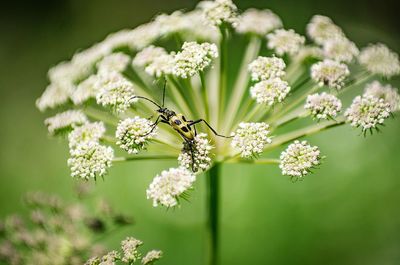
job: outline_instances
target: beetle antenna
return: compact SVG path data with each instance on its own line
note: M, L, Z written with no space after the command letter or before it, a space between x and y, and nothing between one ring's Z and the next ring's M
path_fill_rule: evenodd
M134 96L130 99L140 98L138 99L144 99L152 103L157 106L157 107L161 109L162 108L164 108L159 105L159 104L152 100L146 97L140 96Z
M167 81L168 80L164 79L163 93L162 100L162 107L164 107L165 99L166 91L166 87Z

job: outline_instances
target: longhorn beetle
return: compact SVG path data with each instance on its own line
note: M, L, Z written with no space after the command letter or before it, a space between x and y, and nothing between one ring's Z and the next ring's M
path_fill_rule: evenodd
M165 102L166 86L166 80L165 80L163 89L162 104L161 106L154 101L146 97L140 96L135 96L131 99L143 99L148 101L158 107L157 111L159 114L156 120L152 125L150 131L143 136L148 135L153 132L156 127L160 122L167 124L177 131L186 143L189 148L191 153L192 166L192 171L198 171L194 169L194 160L195 138L197 134L196 130L195 125L202 122L217 136L225 138L230 138L233 136L225 136L218 133L207 121L203 119L193 120L187 120L183 114L179 113L169 109L164 106Z

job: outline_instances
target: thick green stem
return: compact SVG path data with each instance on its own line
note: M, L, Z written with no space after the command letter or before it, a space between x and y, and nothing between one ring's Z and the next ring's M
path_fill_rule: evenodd
M224 118L223 115L225 107L227 79L227 48L228 34L226 29L222 27L220 29L221 34L220 51L220 65L219 90L219 106L218 110L219 116L219 123L220 125L223 118Z
M206 81L205 77L204 72L201 71L199 74L201 82L202 89L201 87L203 102L205 110L205 117L208 121L209 119L209 102L208 104L209 98L207 88Z
M218 265L218 247L219 239L218 235L219 207L219 196L220 174L220 164L215 164L208 172L207 177L207 181L208 199L207 203L208 209L208 218L207 222L208 236L208 248L209 252L208 259L208 265Z

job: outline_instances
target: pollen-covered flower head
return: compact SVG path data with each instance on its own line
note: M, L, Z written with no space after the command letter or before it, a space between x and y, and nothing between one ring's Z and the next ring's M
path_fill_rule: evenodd
M362 131L365 132L368 130L376 129L378 125L382 125L384 123L385 119L389 117L391 112L389 103L385 102L385 100L371 95L365 95L363 96L357 96L353 101L350 107L346 110L344 114L351 126L356 127L361 127Z
M236 27L236 31L240 33L250 33L262 36L266 35L269 32L283 26L281 19L274 13L270 10L266 9L262 10L251 8L241 14L239 18L238 24Z
M144 67L150 64L156 59L161 56L166 55L167 53L165 49L161 47L157 47L153 45L151 45L138 52L132 61L132 65L140 67Z
M351 74L346 64L327 59L323 61L313 64L311 68L311 76L314 81L318 82L320 86L325 85L332 88L340 89L344 86L344 82L345 78Z
M47 87L41 96L36 100L36 104L37 108L41 111L46 111L44 110L54 108L65 103L69 100L70 94L72 93L73 89L67 88L66 90L65 86L61 86L61 85L56 83L52 83L47 86Z
M178 204L179 196L182 196L187 190L191 189L196 179L195 175L187 169L182 167L177 168L171 168L167 170L162 171L161 174L156 176L153 180L146 192L147 194L147 198L153 200L153 206L155 207L160 204L167 207L173 207Z
M230 0L215 0L213 1L201 1L198 6L199 8L203 10L205 17L209 23L213 25L218 26L225 24L236 26L238 19L237 8L235 4Z
M182 78L186 78L190 77L203 70L211 64L213 58L218 58L218 49L215 44L207 43L202 43L200 44L196 42L185 42L182 47L182 50L177 53L174 58L174 65L172 73L177 76Z
M71 176L74 177L83 179L88 180L92 178L96 179L98 176L103 177L107 173L107 169L111 166L114 155L113 148L101 145L97 142L93 141L89 141L78 145L74 148L69 150L71 156L68 160L68 164L71 170Z
M105 106L111 107L114 111L118 113L125 112L131 105L135 101L134 96L134 89L132 83L130 82L117 72L102 72L99 77L99 81L97 84L99 90L96 96L96 100L98 104Z
M317 166L321 163L321 156L320 151L318 147L309 145L307 141L301 141L296 140L296 141L288 146L286 150L281 153L280 158L280 167L283 175L285 175L297 178L301 178L310 173L313 168Z
M129 56L121 52L117 52L119 53L114 53L106 56L100 61L96 64L97 66L98 71L101 72L105 71L106 72L111 71L120 72L124 71L127 66L131 60Z
M87 123L81 126L76 128L68 135L69 145L70 148L73 148L82 143L88 142L91 141L98 141L104 134L106 130L105 126L104 126L103 122L94 122L92 123Z
M193 144L189 144L186 142L184 142L184 146L181 153L178 158L179 164L183 167L192 170L196 172L199 170L206 171L210 166L212 162L210 156L210 152L213 147L211 146L206 133L200 133L196 135L193 141Z
M329 17L320 15L314 15L307 26L307 33L310 38L316 43L321 45L325 44L325 42L331 39L334 39L343 37L344 35L341 29L341 28L334 24L332 20Z
M304 108L310 111L311 115L318 120L323 119L331 119L336 117L341 110L342 104L340 100L335 96L324 92L320 94L316 93L308 96Z
M328 58L336 61L350 63L353 59L355 57L359 54L359 51L356 45L345 37L336 37L338 38L333 38L326 41L323 46L324 55Z
M71 95L71 99L75 105L79 105L85 102L89 99L91 98L95 98L98 91L98 88L97 83L99 80L99 76L97 75L91 75L86 79L79 83L76 88L72 93Z
M390 105L390 108L392 112L396 111L400 109L400 96L398 91L397 88L392 87L390 84L385 85L380 83L379 81L374 81L368 84L367 84L364 90L364 95L371 95L378 98L381 98Z
M257 83L250 88L251 97L257 101L257 103L270 105L270 106L276 103L281 102L284 100L290 91L290 87L287 82L282 80L279 78L271 78L273 79L268 79Z
M269 125L263 122L257 123L247 123L241 122L235 132L232 133L233 138L231 144L233 148L239 151L241 156L246 158L253 157L257 156L262 153L266 145L272 142L271 138L269 136Z
M248 69L250 71L251 75L253 81L265 80L278 77L281 77L285 75L285 69L286 65L283 59L274 56L272 57L266 57L260 56L257 58L249 64Z
M152 264L158 260L161 259L163 254L162 251L158 250L151 250L143 257L141 261L142 265L147 265Z
M70 131L75 128L88 122L88 120L86 116L82 111L76 110L69 110L64 112L56 114L55 116L48 118L45 120L45 124L48 128L49 133L52 135L62 134Z
M138 247L140 247L143 243L143 242L139 240L132 237L127 237L126 239L121 242L121 248L123 252L123 255L121 260L126 263L131 264L135 262L139 259L141 254L138 251Z
M268 40L267 45L268 48L273 50L280 56L287 54L292 56L298 53L300 49L305 43L305 38L297 33L292 29L287 30L283 29L278 29L273 32L266 35Z
M398 54L389 49L386 45L380 43L376 44L372 44L362 49L358 59L359 59L360 64L364 66L367 70L373 74L377 74L381 75L385 77L391 77L400 74L400 62Z
M141 150L145 149L148 142L156 133L156 128L150 120L136 116L135 117L126 119L119 122L116 132L117 144L124 150L131 154L137 154Z

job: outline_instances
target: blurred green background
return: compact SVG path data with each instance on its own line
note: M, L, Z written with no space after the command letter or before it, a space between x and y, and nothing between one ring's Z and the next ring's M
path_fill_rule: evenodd
M400 264L400 155L400 121L392 118L381 133L365 139L347 126L312 137L309 141L319 146L327 158L321 169L301 182L293 183L281 176L277 166L228 165L223 168L221 242L222 264L302 264L383 265ZM66 163L68 152L66 142L48 137L43 121L47 114L41 114L34 106L35 99L41 94L47 83L46 74L48 68L61 60L69 58L77 49L87 47L114 31L146 22L158 13L193 7L197 1L181 0L164 0L150 1L128 0L101 1L60 0L56 1L15 1L3 3L0 9L0 111L0 218L15 211L23 210L20 197L28 190L38 190L56 193L66 198L73 198L72 183ZM120 209L135 216L137 224L132 228L119 231L108 240L109 246L115 248L120 240L128 234L143 240L148 248L162 249L166 256L160 264L205 264L205 206L204 179L200 175L190 201L173 211L152 207L151 202L145 199L145 189L155 174L174 162L132 162L114 166L105 180L96 182L96 193L107 198ZM266 1L236 0L237 5L242 9L249 7L270 8L281 16L286 26L304 34L305 25L312 15L317 13L331 16L360 47L370 42L382 41L400 53L400 36L396 1L366 1L270 0ZM399 87L399 77L392 81Z

